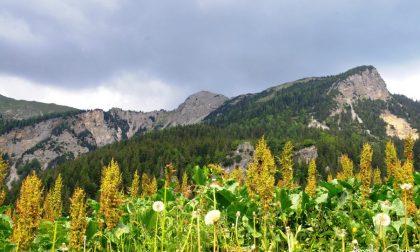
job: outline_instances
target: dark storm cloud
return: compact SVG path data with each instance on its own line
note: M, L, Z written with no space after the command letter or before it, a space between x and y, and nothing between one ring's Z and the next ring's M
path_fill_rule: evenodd
M289 1L202 0L192 1L86 1L23 1L7 0L0 2L0 72L23 77L40 83L75 88L97 85L120 71L143 72L172 85L186 87L192 90L206 89L232 95L247 91L256 91L277 83L312 75L332 74L357 65L365 64L384 65L407 61L420 53L420 1L301 1L297 0ZM6 37L12 30L15 37Z

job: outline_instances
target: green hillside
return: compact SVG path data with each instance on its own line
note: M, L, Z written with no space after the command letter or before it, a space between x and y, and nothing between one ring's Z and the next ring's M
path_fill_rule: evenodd
M4 120L19 120L42 116L55 113L60 113L79 110L74 108L65 106L57 105L52 103L48 103L50 104L33 101L17 100L0 95L0 113Z

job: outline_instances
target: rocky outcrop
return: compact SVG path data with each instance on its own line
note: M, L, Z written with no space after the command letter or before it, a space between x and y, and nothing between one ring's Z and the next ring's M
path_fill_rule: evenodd
M353 120L356 120L360 123L364 123L361 119L357 114L353 108L356 101L364 99L377 100L381 100L386 101L391 98L391 95L387 89L384 81L381 77L378 72L375 68L370 66L371 67L366 67L355 73L348 76L344 79L334 83L329 92L337 92L335 99L337 103L337 109L331 112L331 116L339 114L345 111L345 107L348 106L350 107Z
M245 142L243 143L238 145L237 149L231 153L228 157L228 158L233 160L233 164L226 166L224 166L224 168L227 172L231 172L235 167L240 167L243 171L247 168L249 163L252 159L254 152L254 148L249 142Z
M316 159L318 156L317 148L314 146L308 146L310 147L303 148L299 150L294 153L295 158L298 163L302 163L309 164L309 163L312 159Z
M411 135L413 139L417 140L418 138L419 140L419 135L417 130L411 127L411 126L405 119L397 117L397 116L388 111L384 111L380 116L381 119L387 124L386 131L387 135L391 137L396 137L400 139L404 139Z
M35 159L40 163L42 169L54 166L60 161L76 157L93 149L132 137L136 134L142 133L154 129L159 129L179 125L187 125L201 122L206 116L224 103L228 98L224 96L204 91L190 96L176 110L170 111L163 110L148 112L125 111L120 109L114 108L107 112L99 109L85 112L64 118L60 117L43 121L34 125L13 130L0 136L0 152L7 154L11 168L9 183L19 178L16 165L23 165Z

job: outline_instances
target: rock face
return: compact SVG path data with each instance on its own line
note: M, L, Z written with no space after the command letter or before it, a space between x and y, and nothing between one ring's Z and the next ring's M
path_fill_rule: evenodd
M318 156L317 148L314 146L310 146L299 150L294 153L294 155L298 163L300 163L302 162L306 164L310 164L309 163L312 159L316 159Z
M391 95L387 89L384 81L379 74L377 70L373 67L366 67L366 68L349 76L343 80L339 81L332 86L329 92L336 91L338 93L335 99L337 103L338 108L330 114L333 116L344 112L345 106L349 106L351 110L353 120L356 120L360 123L364 123L363 122L353 109L353 105L357 100L366 99L377 100L381 100L386 101L391 98Z
M419 135L416 129L413 129L409 123L404 119L400 118L388 111L384 111L380 116L381 119L384 120L387 125L386 132L388 136L392 137L396 137L400 139L404 139L411 135L414 140L415 140L419 139Z
M40 122L34 125L13 130L0 136L0 152L8 155L11 168L8 184L10 186L11 182L19 178L18 167L26 164L35 159L40 163L42 169L55 166L61 160L71 159L96 148L129 138L149 130L158 129L179 125L187 125L201 122L206 116L229 99L225 96L203 91L190 96L176 110L170 111L161 110L144 113L145 112L126 111L114 108L107 112L100 110L89 111L65 118L60 117Z
M230 158L234 157L235 162L234 160L233 164L225 167L224 168L227 172L231 172L235 167L239 167L244 171L247 167L249 163L252 159L254 151L254 147L248 142L245 142L239 145L238 145L237 149L231 153Z

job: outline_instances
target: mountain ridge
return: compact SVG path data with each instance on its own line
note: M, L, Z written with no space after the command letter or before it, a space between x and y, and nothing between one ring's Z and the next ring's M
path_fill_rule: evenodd
M231 98L205 91L198 92L190 96L174 110L170 111L163 110L147 112L126 111L115 108L108 111L94 110L65 118L56 118L4 134L0 136L0 151L7 153L12 169L11 181L33 169L44 170L85 154L93 150L155 130L202 123L211 127L221 128L235 143L248 139L254 139L264 134L269 135L274 149L279 149L283 143L280 139L293 138L303 146L317 143L316 139L326 134L331 136L355 133L366 139L384 139L390 137L401 137L396 126L385 117L381 118L381 113L387 112L396 118L393 122L404 123L404 128L416 134L419 129L420 119L413 113L407 116L412 111L417 111L420 107L418 103L389 93L384 82L377 71L373 66L361 66L349 70L341 74L323 77L310 77L268 88L259 93L242 95ZM226 146L217 155L220 160L225 159L227 163L234 162L235 157L222 157L222 153L229 156ZM378 88L384 92L382 96L375 97ZM325 158L324 164L330 166L331 160ZM192 127L184 130L199 130ZM38 164L32 164L32 160L37 160ZM296 132L306 132L298 136ZM303 139L307 134L310 139ZM321 145L320 152L325 151ZM332 113L339 109L339 113ZM376 88L370 88L372 84Z

